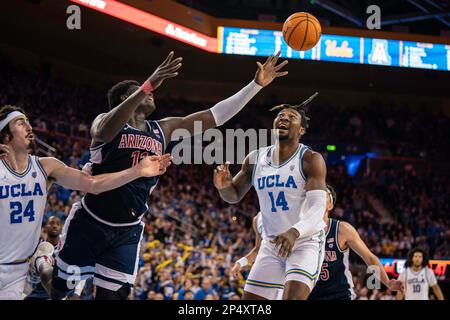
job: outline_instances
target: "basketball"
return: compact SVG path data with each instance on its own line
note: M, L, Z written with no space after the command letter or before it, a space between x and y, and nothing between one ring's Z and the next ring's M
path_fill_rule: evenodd
M321 27L320 23L317 18L310 14L305 12L299 12L291 15L284 23L282 31L284 39L288 45L290 47L295 50L302 51L307 51L311 49L316 46L320 39L321 35Z

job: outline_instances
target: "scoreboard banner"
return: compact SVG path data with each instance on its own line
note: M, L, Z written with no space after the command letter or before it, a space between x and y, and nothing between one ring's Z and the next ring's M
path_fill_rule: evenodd
M429 260L429 266L434 272L437 278L441 280L450 279L450 260ZM381 258L380 260L386 272L391 275L397 277L404 270L404 266L406 261L405 259L385 258Z
M136 8L116 0L69 0L73 3L84 6L102 13L138 26L185 43L202 50L215 53L257 56L268 56L281 50L283 58L298 59L384 66L450 71L450 45L443 44L369 38L327 34L323 34L318 44L311 50L304 52L299 52L288 47L282 35L282 31L231 27L221 26L217 27L217 37L210 36Z
M281 57L286 58L348 63L424 69L450 71L450 45L431 43L427 43L348 36L324 34L315 48L305 52L296 51L289 48L283 38L281 31L227 27L220 26L218 30L218 52L225 54L235 54L257 56L269 56L281 49Z

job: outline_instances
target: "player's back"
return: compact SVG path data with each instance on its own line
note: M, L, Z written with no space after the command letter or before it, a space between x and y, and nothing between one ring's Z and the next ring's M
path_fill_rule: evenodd
M148 131L142 131L127 124L110 142L91 148L92 175L97 175L106 173L117 172L131 167L135 165L144 157L154 155L162 155L165 147L165 142L163 133L159 125L156 121L146 121L148 127ZM139 178L119 188L96 195L92 194L87 194L82 200L83 207L95 218L104 223L115 226L121 226L132 225L140 223L140 218L148 209L146 201L158 181L157 177L150 178Z
M47 188L46 190L47 177L44 170L40 164L38 158L30 155L27 169L21 174L14 171L4 160L0 161L0 264L18 263L21 261L26 261L34 252L38 244L41 230L41 226L47 198Z
M353 299L355 298L355 294L353 290L353 283L351 274L349 268L349 248L342 250L339 246L338 237L340 221L331 218L326 237L325 250L325 256L320 275L319 280L308 298L311 300L332 300Z
M302 210L306 197L306 177L303 171L303 157L305 152L310 148L300 143L298 148L290 158L280 165L273 164L273 152L276 146L271 146L259 149L257 153L257 158L255 163L252 181L254 187L258 195L260 208L265 234L269 237L274 237L286 231L290 228L302 218Z

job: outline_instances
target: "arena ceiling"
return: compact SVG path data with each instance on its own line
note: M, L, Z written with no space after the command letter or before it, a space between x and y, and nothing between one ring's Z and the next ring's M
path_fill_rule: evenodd
M369 5L376 4L381 8L382 30L396 30L413 33L436 35L447 34L450 38L450 1L446 0L342 0L225 0L218 1L204 0L175 0L178 2L217 17L253 20L263 19L283 22L292 12L307 11L317 16L323 24L335 27L365 28L367 18L366 9Z
M105 84L118 79L131 78L141 80L150 73L169 51L173 50L185 59L182 75L172 82L175 87L181 85L186 88L186 80L191 82L191 88L201 88L206 81L216 90L218 96L223 96L222 88L234 90L252 77L255 71L255 57L222 55L209 53L92 10L82 10L82 29L77 31L69 31L66 27L66 7L70 2L66 0L44 0L40 1L19 0L15 1L0 1L0 10L2 17L0 24L2 35L0 42L0 60L3 53L15 60L23 59L8 48L14 48L33 53L41 64L55 66L59 61L96 73L92 76L84 76L83 81ZM270 88L267 95L277 91L281 86L304 91L305 96L318 88L333 90L351 90L350 96L365 92L408 95L412 93L418 95L450 98L448 87L450 72L432 72L432 71L331 63L312 61L292 60L289 64L290 75ZM74 68L73 72L61 75L69 79L77 76Z

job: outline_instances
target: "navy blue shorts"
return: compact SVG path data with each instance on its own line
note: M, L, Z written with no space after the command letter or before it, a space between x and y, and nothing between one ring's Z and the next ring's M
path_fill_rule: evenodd
M56 259L56 267L53 279L53 287L61 292L69 292L73 290L80 280L85 280L93 276L95 285L114 291L127 284L133 287L136 277L139 257L140 245L144 228L144 223L130 226L118 227L109 226L97 220L92 216L77 202L73 206L69 216L65 223L61 239L62 244Z

